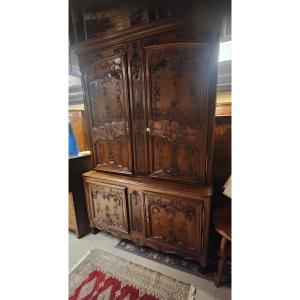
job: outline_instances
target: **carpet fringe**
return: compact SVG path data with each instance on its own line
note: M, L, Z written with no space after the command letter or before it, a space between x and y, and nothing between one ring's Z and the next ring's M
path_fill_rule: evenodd
M190 285L190 289L188 297L188 300L195 300L196 291L196 287L194 285Z

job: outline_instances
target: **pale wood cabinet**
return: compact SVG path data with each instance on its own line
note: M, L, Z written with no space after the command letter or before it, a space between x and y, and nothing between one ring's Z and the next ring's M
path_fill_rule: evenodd
M87 189L89 194L89 203L90 219L93 227L97 227L98 226L105 230L110 230L123 232L128 234L128 221L126 199L126 187L122 187L114 185L101 183L88 183Z

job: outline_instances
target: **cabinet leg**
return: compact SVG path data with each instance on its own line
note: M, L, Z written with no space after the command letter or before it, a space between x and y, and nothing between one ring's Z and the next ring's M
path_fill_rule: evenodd
M215 277L215 284L218 288L219 287L224 274L226 262L226 253L227 239L223 237L222 238L220 245L220 256L218 266L218 271Z
M94 228L91 229L91 232L94 234L96 234L100 232L100 230L99 229L94 227Z

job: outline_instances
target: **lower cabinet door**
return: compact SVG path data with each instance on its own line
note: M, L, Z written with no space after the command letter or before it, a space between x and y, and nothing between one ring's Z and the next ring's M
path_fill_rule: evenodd
M91 224L96 226L101 229L110 231L110 229L124 233L128 233L128 219L126 205L126 187L124 187L113 185L101 183L93 183L87 182L87 188L89 195L89 216Z
M193 199L175 197L158 193L144 191L144 196L146 215L146 236L147 240L153 243L162 250L170 251L187 257L196 258L200 256L203 231L202 229L203 225L203 203L201 199L197 200Z

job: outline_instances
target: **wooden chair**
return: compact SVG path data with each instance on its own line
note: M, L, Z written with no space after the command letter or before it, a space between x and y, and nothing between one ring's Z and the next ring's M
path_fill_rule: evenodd
M221 238L220 249L220 254L217 273L215 277L215 284L218 288L219 287L224 275L226 263L227 254L228 242L231 242L231 208L232 207L228 206L226 207L218 208L213 214L213 222L215 230L221 235L222 239Z

